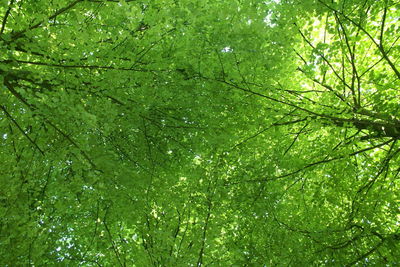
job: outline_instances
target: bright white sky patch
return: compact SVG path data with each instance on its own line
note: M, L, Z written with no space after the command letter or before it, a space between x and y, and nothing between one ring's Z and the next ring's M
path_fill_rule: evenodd
M232 52L234 50L228 46L226 47L225 47L220 51L222 52L226 52L224 53L228 52Z
M263 21L270 27L274 27L278 25L272 21L272 12L268 12L267 16L265 16Z

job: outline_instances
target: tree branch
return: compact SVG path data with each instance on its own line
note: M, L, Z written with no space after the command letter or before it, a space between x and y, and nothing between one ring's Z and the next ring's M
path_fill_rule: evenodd
M352 90L351 86L348 85L345 80L341 77L340 76L330 62L322 53L318 53L318 54L324 61L327 64L334 74L342 83L344 85L351 90ZM317 51L314 45L308 40L300 29L299 27L298 30L300 34L306 43L315 51ZM338 94L336 91L332 90L331 92L335 94L338 98L346 104L349 105L342 95ZM294 25L297 27L297 24Z
M50 63L32 61L20 60L16 60L16 62L24 64L38 65L42 66L57 67L68 69L72 68L73 69L96 69L117 70L128 71L149 72L153 72L157 70L136 69L132 67L133 68L115 67L111 66L91 65L66 65ZM8 63L7 61L3 61L3 62Z
M71 9L77 4L80 2L82 2L85 0L75 0L68 5L63 8L60 9L50 16L45 20L37 23L25 29L15 33L11 36L11 40L10 42L14 41L17 39L23 37L26 32L34 29L39 27L44 23L53 19L67 11Z
M38 146L34 140L30 138L30 136L26 133L25 132L13 117L11 116L3 105L0 105L0 107L6 115L14 124L19 130L39 151L43 156L44 154L44 153L42 149Z
M332 7L325 3L321 0L318 0L320 3L329 9L334 12L336 12L342 16L349 21L367 35L367 36L375 45L379 50L381 53L383 57L389 65L399 79L400 79L400 72L393 63L388 56L387 52L383 49L382 43L378 43L368 31L359 23L358 23L346 15L342 12Z
M348 35L344 26L339 17L338 17L336 11L335 13L335 17L340 26L342 30L346 46L350 55L350 56L349 60L352 67L352 80L350 88L352 94L354 105L357 109L360 105L360 93L361 95L360 88L360 79L355 63L355 53L354 48L355 50L355 45L354 43L353 50L350 46ZM354 86L355 88L355 82L357 79L357 84L358 96L356 97L355 91ZM345 66L343 64L343 70Z
M288 177L303 171L307 169L315 166L333 161L342 159L349 156L354 156L361 153L377 148L381 147L390 143L393 142L393 138L389 140L384 142L377 145L356 151L349 154L343 155L336 157L325 159L310 163L301 168L291 172L278 176L277 176L270 178L266 177L261 179L248 180L245 182L265 182L273 180L277 180Z
M15 1L16 0L11 0L8 6L8 8L3 18L3 19L0 31L0 36L2 35L5 29L6 24L7 22L8 16L9 16L13 5Z

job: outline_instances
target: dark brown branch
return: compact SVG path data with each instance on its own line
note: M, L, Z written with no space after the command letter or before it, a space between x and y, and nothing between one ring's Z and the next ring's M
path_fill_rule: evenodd
M137 69L133 68L127 68L121 67L123 68L110 66L92 65L66 65L50 63L40 62L30 61L20 60L16 60L16 62L24 64L38 65L45 66L54 67L58 67L68 69L70 68L75 69L97 69L118 70L129 71L148 72L152 72L156 70Z
M26 133L25 132L13 117L11 116L3 105L0 105L0 107L6 115L14 124L19 130L39 151L43 156L44 154L44 153L42 149L40 149L40 148L33 139L31 139L29 135Z
M283 104L287 106L293 107L306 113L310 114L311 119L316 119L320 118L332 123L337 126L343 127L347 124L360 130L364 130L375 131L381 137L391 137L395 139L400 139L400 126L398 122L394 120L389 122L368 120L353 118L342 118L333 116L328 114L318 113L308 109L302 107L289 101L280 100L273 97L268 96L240 86L234 83L223 80L214 79L201 76L201 78L221 82L234 88L241 91L257 96L270 100L277 103Z
M371 70L384 59L383 57L381 58L377 61L374 63L363 72L359 77L361 78L367 73Z
M396 38L392 43L390 47L387 51L387 53L391 53L390 52L393 48L394 46L400 38L400 35L397 37Z
M9 91L19 100L29 108L32 110L36 110L37 108L33 105L29 103L28 102L22 95L15 90L14 86L10 81L21 79L16 75L8 73L4 78L4 84ZM93 168L98 170L95 164L94 163L86 153L79 147L75 141L49 120L47 118L43 118L45 122L51 126L59 133L70 142L73 146L77 148L83 156L89 163ZM43 153L41 150L40 151Z
M379 39L379 43L382 48L383 48L383 44L384 42L383 38L384 34L385 23L387 12L387 1L385 0L385 5L382 18L380 33Z
M364 259L378 250L380 246L382 246L385 240L381 240L380 242L371 249L365 253L363 254L353 261L346 265L344 266L351 266L355 265L359 262Z
M263 94L246 88L244 88L232 82L210 78L202 76L199 77L207 80L211 80L224 83L225 84L240 91L246 92L246 93L260 97L270 100L274 102L282 104L293 107L297 109L313 115L320 116L324 116L322 115L312 111L305 108L303 108L293 103L277 99Z
M368 37L375 45L379 50L381 53L383 57L389 65L399 79L400 79L400 71L396 68L395 64L391 61L387 53L384 49L382 43L378 43L368 31L359 23L358 23L346 15L342 12L330 6L321 0L318 0L320 3L329 9L334 12L336 12L342 16L347 20L357 27L368 36Z
M348 106L351 107L351 105L339 94L330 86L320 81L315 78L308 77L307 74L306 77L315 83L320 85L325 88L329 91L333 93L336 96L343 102ZM306 74L306 72L302 69L300 68L298 68L296 69L304 74Z
M124 266L126 265L122 263L120 254L114 243L111 232L107 224L106 219L106 218L109 208L107 208L106 214L105 214L103 222L105 228L107 232L110 239L111 245L115 254L119 264L121 265L119 266Z
M283 154L283 156L287 154L288 152L292 147L297 140L300 135L309 124L310 123L306 123L300 130L301 131L297 132L295 137L292 142L289 146L285 151Z
M322 53L318 53L318 54L324 61L327 64L334 74L342 83L344 85L351 90L351 86L348 85L345 80L341 77L340 76L330 62ZM306 43L315 51L317 51L315 47L306 37L300 29L299 27L298 30L300 34ZM339 99L348 105L349 105L342 95L338 94L336 91L332 91ZM294 25L297 27L297 24Z
M211 215L212 204L211 199L207 199L208 203L207 213L204 226L203 229L201 243L200 252L199 250L199 255L196 266L202 266L204 253L205 247L206 237L209 225L209 223Z
M292 176L303 171L307 169L315 166L333 161L342 159L349 156L354 156L361 153L377 148L381 147L390 143L393 142L393 138L389 140L384 142L370 147L353 152L349 154L343 155L336 157L325 159L308 164L301 168L291 172L278 176L270 178L266 177L261 179L248 180L245 182L265 182L273 180L277 180L288 177Z
M44 185L41 190L40 197L40 198L43 202L46 192L46 188L47 190L48 185L50 182L51 175L53 170L53 165L52 167L51 163L47 174L46 181Z
M63 8L60 9L50 16L45 20L37 23L31 26L12 35L11 40L11 41L15 41L17 39L23 37L26 32L34 29L39 27L44 23L53 19L67 11L71 9L77 4L80 2L82 2L85 0L75 0L68 5Z
M278 122L271 125L265 128L264 128L251 136L248 137L241 141L237 144L232 147L231 150L232 150L250 140L257 137L268 130L275 126L280 126L293 124L307 120L307 118L302 118L304 119L300 119L292 121L284 122L280 123Z
M8 8L3 18L2 25L1 24L0 36L4 32L8 17L9 16L13 5L15 1L16 0L11 0L8 6Z
M385 170L386 168L386 176L389 169L389 164L392 158L400 152L400 149L398 149L392 153L393 150L395 146L397 140L395 140L391 145L391 146L387 155L382 162L382 166L378 172L376 174L373 179L370 180L357 191L357 193L360 193L364 191L365 189L365 194L367 194L370 189L371 189L373 185Z
M163 33L159 39L152 43L151 44L148 48L145 48L137 54L138 58L135 61L135 64L131 66L133 66L137 63L136 62L141 62L141 59L154 47L159 43L169 34L175 31L176 29L177 28L173 28Z
M95 170L102 171L96 168L98 167L95 164L86 153L87 152L84 152L72 138L49 120L45 118L45 122L51 126L60 134L70 143L76 148L80 151L81 155L88 161L92 168L97 169Z
M342 32L345 42L346 46L350 55L350 59L349 60L352 67L352 79L350 89L352 94L354 105L355 107L359 107L361 103L360 102L360 93L361 95L360 88L360 79L355 63L355 53L354 48L355 50L355 43L352 50L349 40L348 35L344 26L339 17L338 17L336 11L335 13L335 17L341 28L343 33ZM355 91L354 86L355 88L355 82L357 79L357 83L358 97L356 97ZM343 64L343 70L345 66Z
M29 104L25 98L18 92L15 90L14 86L11 81L14 81L18 79L18 77L12 74L9 73L4 76L4 84L5 86L11 93L13 95L20 101L28 107L31 108L33 108L31 104Z
M181 215L178 209L175 211L177 211L178 217L178 222L173 234L172 235L172 236L174 239L170 249L169 256L172 256L173 250L174 252L175 243L179 234L179 233L181 230Z

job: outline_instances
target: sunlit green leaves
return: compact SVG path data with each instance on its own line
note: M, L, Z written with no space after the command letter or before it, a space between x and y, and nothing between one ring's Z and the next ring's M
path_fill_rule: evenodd
M0 4L1 26L0 45L5 52L0 56L1 107L0 116L0 252L2 265L169 266L322 265L396 265L399 216L398 204L399 104L397 68L398 48L398 7L391 1L278 1L90 1L41 1L29 2L14 0Z

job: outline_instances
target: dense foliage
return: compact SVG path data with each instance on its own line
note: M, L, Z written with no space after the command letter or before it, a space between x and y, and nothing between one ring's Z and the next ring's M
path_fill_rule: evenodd
M10 0L0 2L0 85L0 265L5 266L288 266L396 266L400 264L400 181L400 145L400 66L400 3L393 0L283 0L279 1L201 0L38 0L32 1Z

